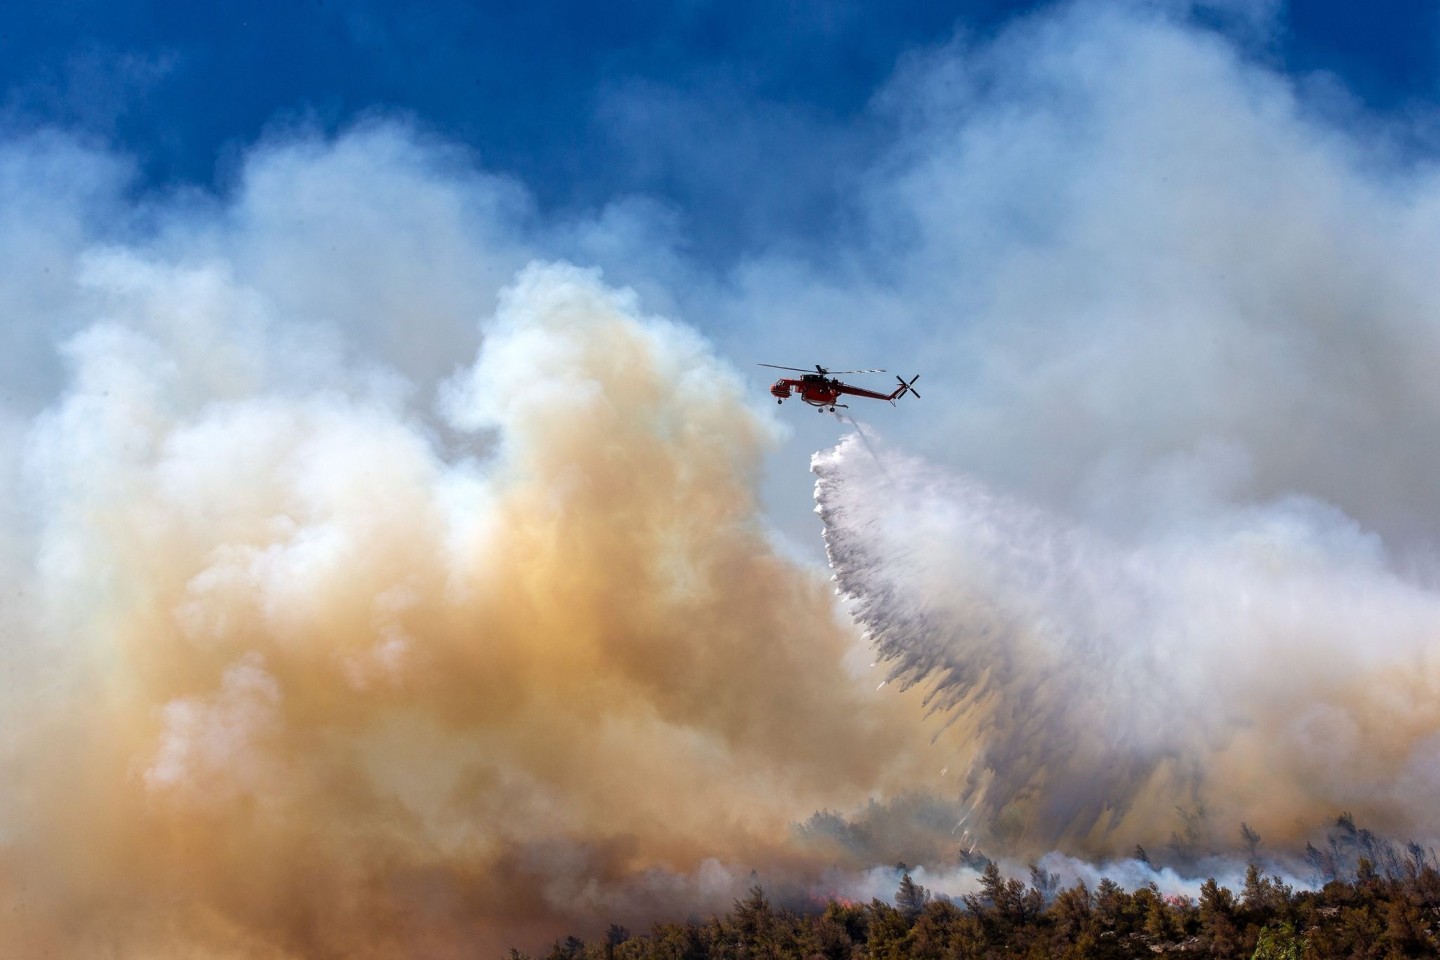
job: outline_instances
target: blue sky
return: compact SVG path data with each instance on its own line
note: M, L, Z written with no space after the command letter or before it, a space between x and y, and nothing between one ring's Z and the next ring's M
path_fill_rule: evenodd
M554 0L517 4L438 1L416 5L354 0L270 0L226 5L70 0L8 4L0 15L0 116L11 131L54 125L134 158L142 191L191 184L224 191L241 155L268 132L300 126L334 132L375 111L404 114L445 139L472 147L478 166L519 179L544 210L591 209L617 196L643 193L679 211L688 244L705 258L728 259L744 249L833 231L847 176L864 167L888 138L883 124L864 123L872 98L905 59L959 36L975 41L1044 4L1009 0L842 2L654 2L597 5ZM1281 6L1232 2L1193 13L1194 21L1231 33L1255 60L1296 77L1332 76L1368 111L1390 116L1440 95L1440 15L1434 2L1299 0ZM742 200L715 185L721 173L743 177L753 187ZM1255 11L1269 24L1258 37L1235 10Z

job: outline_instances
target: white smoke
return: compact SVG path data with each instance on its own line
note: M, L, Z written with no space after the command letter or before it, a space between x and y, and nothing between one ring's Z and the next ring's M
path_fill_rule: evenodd
M1197 876L1192 872L1182 873L1170 867L1157 868L1135 859L1092 862L1052 852L1030 863L1002 859L996 862L1003 876L1022 880L1034 879L1032 867L1044 872L1046 881L1055 883L1055 889L1065 889L1083 882L1091 892L1106 878L1131 891L1152 885L1163 896L1199 899L1202 886L1208 878L1234 891L1243 889L1245 870L1235 861L1212 861L1203 865L1207 872ZM816 888L820 896L838 895L852 901L864 903L876 899L893 902L899 881L905 872L910 873L913 880L932 894L959 902L965 897L981 895L983 869L971 866L929 867L921 865L903 870L892 867L875 867L858 875L846 878L843 887L834 892L824 887ZM1303 889L1308 885L1293 876L1275 874L1294 889Z
M1022 498L1122 533L1169 522L1209 502L1270 502L1297 492L1337 507L1400 553L1427 555L1440 534L1434 476L1440 405L1431 372L1440 361L1440 291L1433 278L1440 251L1440 186L1432 156L1407 148L1437 115L1424 105L1390 122L1334 111L1309 78L1288 78L1226 38L1153 5L1082 1L1048 8L987 41L964 38L908 57L874 109L899 130L895 147L858 192L864 225L822 264L758 257L737 275L745 294L725 315L735 326L719 335L737 356L755 338L784 345L783 356L920 373L924 400L907 413L874 412L892 440ZM829 444L819 423L799 425L812 449Z

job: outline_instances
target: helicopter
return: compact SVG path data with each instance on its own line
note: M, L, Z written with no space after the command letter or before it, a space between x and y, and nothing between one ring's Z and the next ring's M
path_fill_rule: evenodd
M833 413L838 406L848 408L848 404L838 403L839 396L849 395L889 401L894 404L895 400L909 392L920 398L913 385L918 378L918 373L907 382L901 377L896 377L899 386L888 395L847 384L832 375L876 373L887 372L882 369L831 371L817 364L814 368L816 372L810 373L805 369L761 363L760 366L803 373L803 378L780 378L770 388L771 394L777 398L777 405L798 392L800 399L823 412L827 409Z

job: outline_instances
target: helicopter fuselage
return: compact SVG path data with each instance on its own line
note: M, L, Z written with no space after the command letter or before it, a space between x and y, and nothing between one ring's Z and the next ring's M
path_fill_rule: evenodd
M842 395L851 395L883 400L892 399L890 395L883 394L846 384L839 380L818 375L807 375L801 378L781 378L771 386L770 391L779 402L797 395L803 402L818 407L846 406L837 402Z

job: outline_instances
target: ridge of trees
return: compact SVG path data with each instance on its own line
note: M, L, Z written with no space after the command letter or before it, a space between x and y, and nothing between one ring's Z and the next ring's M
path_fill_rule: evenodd
M774 905L758 884L726 914L701 921L656 924L648 934L634 935L615 924L597 941L568 938L537 958L512 950L509 960L959 960L1025 957L1106 960L1113 958L1240 958L1258 960L1307 960L1311 958L1391 958L1440 956L1440 875L1433 858L1416 848L1394 863L1379 865L1361 853L1352 878L1331 877L1318 890L1297 892L1278 876L1268 876L1252 861L1238 895L1210 878L1201 885L1199 899L1162 894L1154 883L1129 892L1107 877L1090 890L1083 881L1061 889L1058 877L1032 865L1029 883L1006 877L992 860L983 868L979 890L955 901L924 889L904 869L892 904L878 898L864 904L833 900L801 910Z

